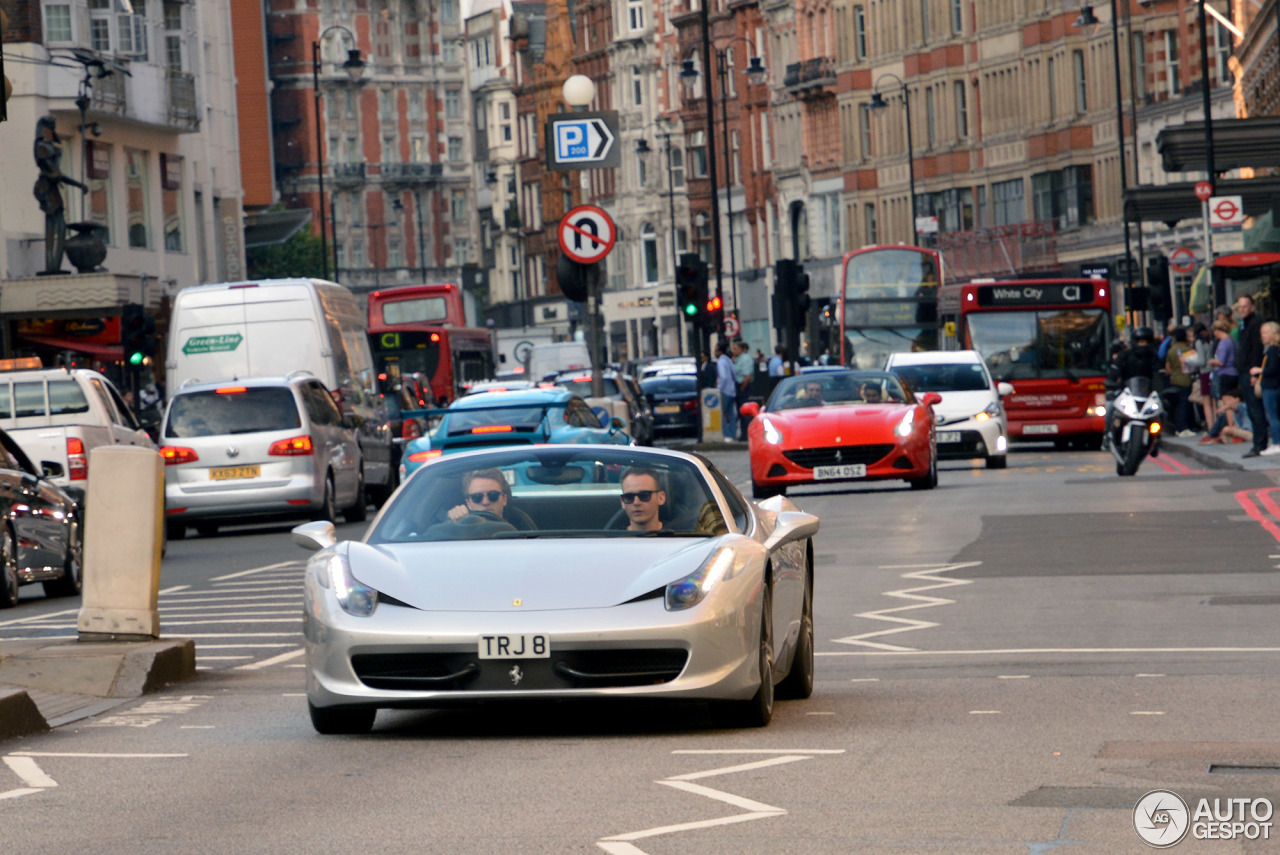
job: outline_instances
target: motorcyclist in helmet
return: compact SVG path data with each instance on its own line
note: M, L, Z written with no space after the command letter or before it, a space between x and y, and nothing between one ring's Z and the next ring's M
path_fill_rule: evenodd
M1148 394L1154 387L1154 382L1161 362L1153 342L1154 334L1150 327L1142 326L1134 330L1134 343L1132 347L1118 349L1113 345L1112 357L1109 363L1105 385L1107 389L1104 445L1111 442L1111 420L1116 395L1134 379L1145 381L1138 384L1141 394Z

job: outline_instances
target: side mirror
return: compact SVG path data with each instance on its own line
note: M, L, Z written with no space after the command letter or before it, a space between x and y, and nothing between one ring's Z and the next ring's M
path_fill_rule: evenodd
M1008 396L1014 394L1015 390L1011 383L1002 381L997 384L997 392L1002 397Z
M739 409L740 414L749 418L754 418L759 415L760 410L760 406L758 402L751 401L741 405Z
M927 406L934 406L942 402L942 396L935 392L929 392L922 396L921 403Z
M620 430L625 427L625 423L621 418L613 417L610 421L610 425L613 430Z
M336 542L335 525L329 521L316 521L300 525L291 530L291 538L295 544L311 551L317 551L333 546Z

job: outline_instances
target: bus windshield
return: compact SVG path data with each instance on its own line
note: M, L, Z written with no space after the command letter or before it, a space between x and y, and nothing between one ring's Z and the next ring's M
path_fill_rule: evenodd
M404 375L420 373L433 378L440 360L440 335L428 332L400 331L392 333L373 334L370 338L374 358L380 373ZM436 335L436 340L432 341L432 335Z
M971 347L981 353L997 381L1055 378L1076 379L1085 376L1105 376L1107 360L1107 313L1100 309L1062 309L1058 310L974 313L967 316L967 331Z

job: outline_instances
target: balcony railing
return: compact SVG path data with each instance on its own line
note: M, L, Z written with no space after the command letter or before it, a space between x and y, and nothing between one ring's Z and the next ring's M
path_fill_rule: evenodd
M169 100L169 120L171 125L193 129L199 126L200 117L196 99L195 80L194 75L170 70L167 74L167 81Z
M333 163L333 180L335 184L347 185L362 184L365 179L365 163Z
M809 95L834 94L834 87L837 81L834 60L830 57L816 57L797 63L788 64L785 69L783 82L786 89L802 97Z
M380 171L385 183L422 184L428 183L439 178L443 172L443 165L438 163L415 162L380 163Z
M127 79L123 73L115 72L93 81L92 100L92 109L100 111L124 115L127 110Z
M1005 225L967 231L942 231L937 236L937 247L944 254L946 277L951 281L964 281L971 278L1051 270L1058 266L1055 222L1044 221Z

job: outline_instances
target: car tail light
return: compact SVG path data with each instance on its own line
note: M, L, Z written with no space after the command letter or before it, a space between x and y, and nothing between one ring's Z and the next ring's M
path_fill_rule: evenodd
M192 448L173 446L164 446L159 450L166 466L173 465L177 465L194 462L199 459L197 454Z
M476 427L471 430L471 434L503 433L511 432L515 429L509 425L492 425L490 426L484 426Z
M233 387L220 387L215 390L216 394L223 395L243 394L247 392L247 387L243 386L235 386Z
M686 401L681 405L683 410L688 411L696 411L698 408L698 401L695 399L691 399Z
M313 448L310 436L298 436L275 441L268 449L268 455L275 456L300 456L313 454Z
M443 450L426 450L412 453L406 458L409 462L418 463L422 463L435 458L442 456Z
M411 440L422 436L422 431L417 419L407 419L402 424L401 437L406 440Z
M82 439L69 437L66 441L69 476L70 480L82 480L87 479L88 464Z

